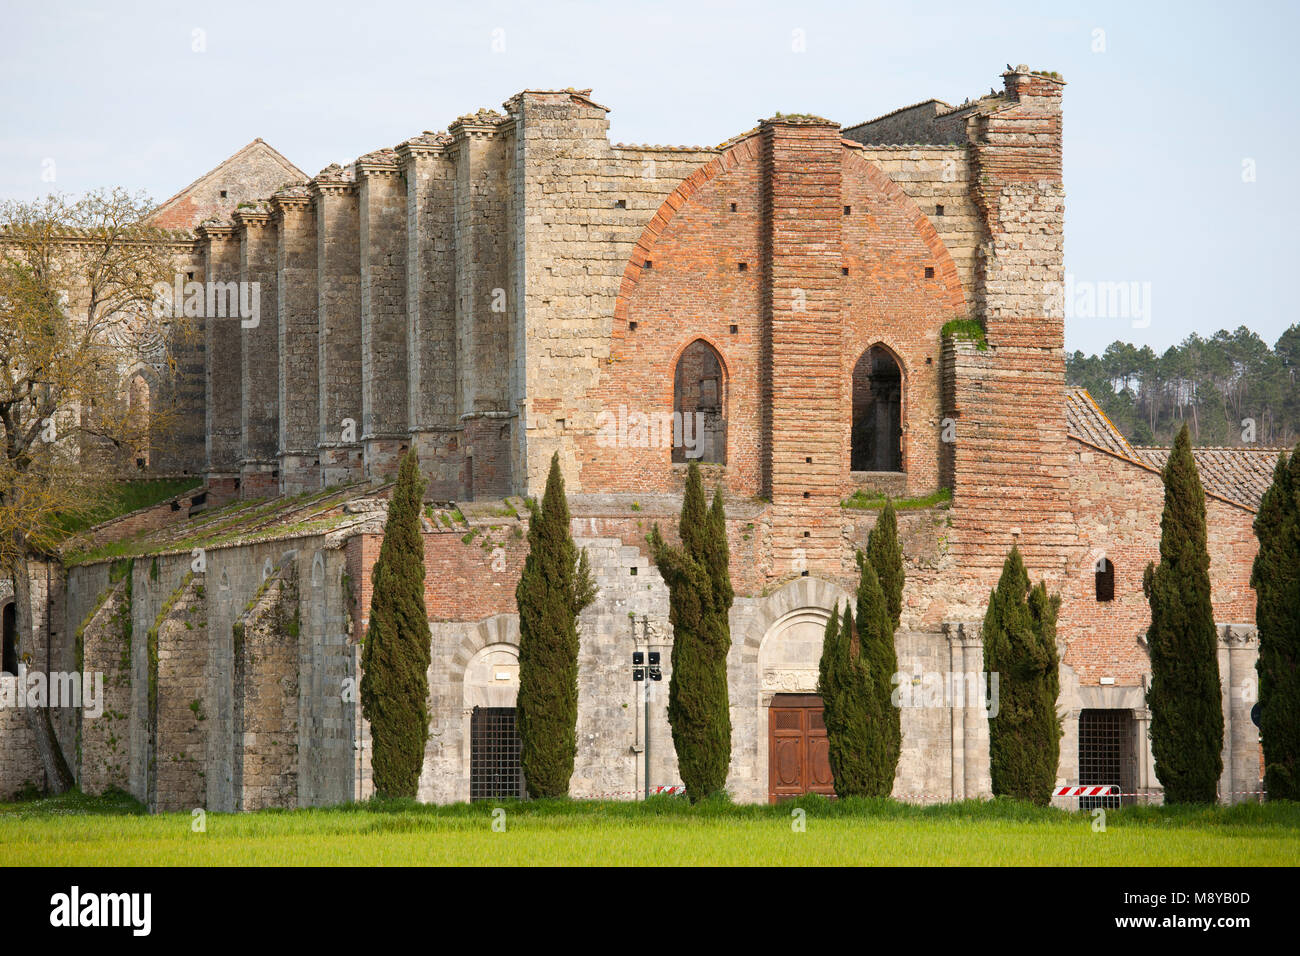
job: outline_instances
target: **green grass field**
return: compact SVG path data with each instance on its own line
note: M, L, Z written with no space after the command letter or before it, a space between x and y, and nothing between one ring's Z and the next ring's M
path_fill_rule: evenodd
M71 793L59 798L0 805L0 865L601 865L899 865L1268 866L1300 863L1300 805L1289 803L1197 808L1128 808L1107 813L1104 832L1094 832L1094 817L1000 800L922 807L879 801L807 799L778 806L737 806L722 802L692 807L679 798L656 798L647 803L558 802L502 803L494 831L494 804L428 806L405 802L242 814L205 814L206 832L194 832L194 818L188 813L149 815L124 794L92 799ZM805 811L803 832L794 827L796 807Z

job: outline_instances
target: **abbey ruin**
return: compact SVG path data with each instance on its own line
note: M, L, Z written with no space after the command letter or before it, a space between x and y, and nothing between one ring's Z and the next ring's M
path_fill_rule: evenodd
M583 616L575 796L636 797L647 786L679 783L666 716L666 672L646 724L630 653L671 647L667 593L644 544L652 525L674 531L688 461L725 490L736 600L730 617L731 793L747 802L830 789L815 687L824 621L856 586L855 560L887 494L908 503L899 518L908 571L897 655L917 694L902 716L903 749L894 796L930 803L988 794L988 716L978 698L930 691L983 674L980 620L1008 550L1018 544L1031 574L1061 593L1061 784L1113 783L1135 799L1160 799L1147 737L1144 566L1158 555L1163 450L1131 446L1083 391L1065 387L1061 78L1022 67L1004 72L1002 90L955 106L932 99L856 125L779 113L714 148L611 144L606 109L585 90L537 90L307 178L260 140L163 206L156 223L174 230L185 283L258 283L257 323L204 316L201 334L137 373L155 398L181 409L186 428L148 463L150 473L203 475L203 487L95 533L132 546L88 553L35 580L28 667L104 674L103 714L59 712L59 735L87 792L119 785L156 809L300 807L368 797L368 733L354 693L389 480L402 453L414 448L428 482L425 536L432 728L419 793L428 802L499 798L520 792L513 719L519 633L513 595L525 553L521 497L539 496L553 452L561 457L578 544L588 549L601 592ZM1276 457L1270 450L1197 450L1207 505L1225 720L1222 800L1245 800L1260 789L1258 731L1251 721L1255 658L1252 521ZM21 714L0 710L0 794L41 782L41 768Z

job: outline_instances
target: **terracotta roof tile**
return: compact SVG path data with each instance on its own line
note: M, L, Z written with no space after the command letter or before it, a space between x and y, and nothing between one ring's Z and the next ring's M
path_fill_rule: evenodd
M1193 448L1193 455L1203 487L1207 492L1242 505L1252 510L1258 510L1263 495L1270 485L1278 456L1284 449L1273 448L1217 447ZM1168 460L1170 448L1139 447L1135 449L1139 461L1161 470Z

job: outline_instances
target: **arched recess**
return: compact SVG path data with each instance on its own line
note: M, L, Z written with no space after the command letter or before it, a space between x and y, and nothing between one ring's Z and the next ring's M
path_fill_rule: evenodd
M816 694L823 630L831 612L855 600L851 593L837 584L811 576L797 578L757 602L754 615L747 624L741 652L741 667L753 668L755 695L747 701L737 701L737 706L753 707L751 716L743 720L753 729L753 739L745 745L752 746L752 778L736 780L743 798L766 801L768 795L769 773L769 708L777 694Z
M902 437L905 405L905 379L902 361L889 349L878 342L865 350L855 364L852 375L852 390L850 444L850 470L856 472L902 472L906 470Z
M155 406L159 399L159 377L152 367L142 362L137 362L126 372L119 387L119 395L126 413L128 428L130 463L136 470L146 470L151 464L150 426L155 413Z
M3 622L2 633L3 647L1 672L17 676L18 670L16 608L15 602L11 599L3 604L0 614Z
M720 353L703 338L697 338L688 344L679 355L674 366L673 395L673 436L672 459L673 463L684 463L692 460L702 463L725 464L727 447L726 418L727 397L725 364Z
M476 771L483 772L475 760L475 732L485 733L484 717L489 718L486 733L494 737L515 734L513 716L501 713L515 709L518 690L518 661L519 631L517 614L499 614L469 626L461 638L451 661L450 676L453 684L460 684L461 714L459 800L470 800L474 795L472 780ZM507 739L508 759L517 760L517 746ZM476 709L479 715L479 723L474 722Z

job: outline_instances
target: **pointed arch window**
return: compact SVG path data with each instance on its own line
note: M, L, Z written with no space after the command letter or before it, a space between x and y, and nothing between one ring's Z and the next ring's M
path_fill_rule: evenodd
M702 463L726 464L725 380L722 361L718 352L704 340L697 339L684 350L678 360L674 374L674 401L672 462L683 463L693 460Z
M866 350L855 365L852 378L851 470L861 472L902 472L904 468L901 439L902 377L900 366L887 348L877 345Z

